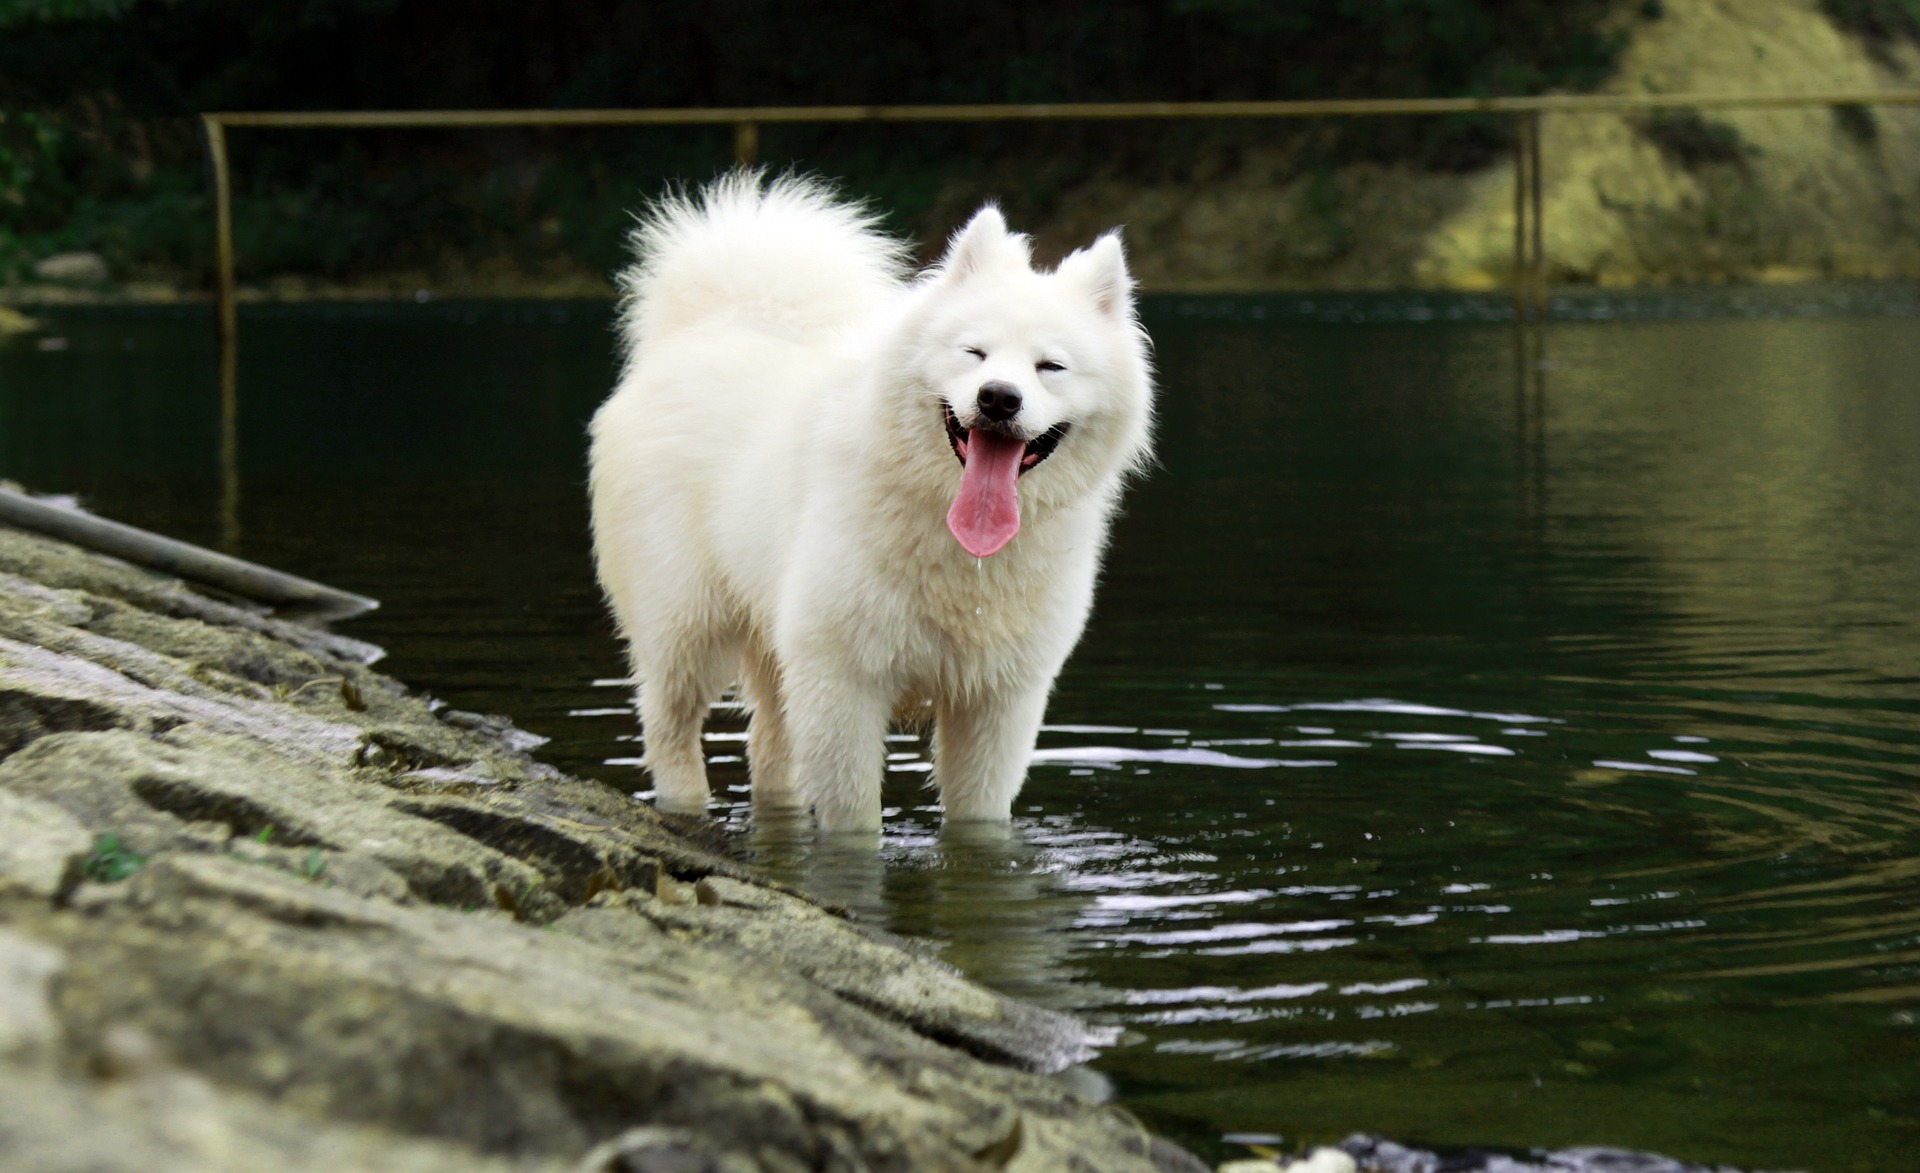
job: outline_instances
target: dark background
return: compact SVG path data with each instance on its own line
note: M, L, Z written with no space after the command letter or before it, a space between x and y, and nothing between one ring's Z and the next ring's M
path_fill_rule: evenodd
M19 278L38 258L68 249L100 252L120 277L157 277L204 289L210 279L207 188L193 114L217 110L520 108L1405 97L1512 94L1589 87L1607 75L1633 21L1660 19L1660 0L1082 0L1047 5L986 0L859 1L827 5L778 0L677 4L576 0L563 4L479 0L0 0L0 283ZM603 273L618 263L626 211L671 178L703 178L732 159L728 129L644 131L234 132L237 232L243 279L293 271L331 279L500 257L522 272ZM767 128L760 157L776 167L797 161L877 198L899 228L923 239L943 232L941 188L989 163L1009 211L1041 213L1064 186L1102 179L1203 178L1232 169L1248 144L1295 136L1303 169L1371 156L1454 170L1480 166L1507 147L1504 124L1468 117L1275 128L1270 124ZM1920 0L1821 0L1830 14L1871 41L1920 35Z

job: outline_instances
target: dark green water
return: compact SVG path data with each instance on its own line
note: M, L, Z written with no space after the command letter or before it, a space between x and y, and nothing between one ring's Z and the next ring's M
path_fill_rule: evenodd
M1530 1147L1602 1143L1748 1167L1891 1173L1920 1167L1920 360L1914 290L1857 288L1567 300L1528 375L1495 300L1404 298L1163 299L1148 306L1164 384L1159 471L1128 499L1094 624L1060 685L1012 844L959 843L939 836L918 742L899 742L881 854L854 857L741 825L741 850L898 930L935 939L949 959L999 986L1125 1029L1099 1066L1148 1122L1219 1157L1224 1132L1280 1132L1289 1144L1362 1130L1426 1144ZM243 315L242 553L386 600L347 630L390 647L389 671L462 707L501 711L552 739L548 760L632 791L645 786L619 676L622 666L589 576L582 483L582 425L612 378L604 305L256 309ZM0 476L85 495L99 511L194 539L218 539L214 367L203 313L123 310L53 313L65 350L0 347ZM738 724L720 717L710 740L716 782L743 798Z

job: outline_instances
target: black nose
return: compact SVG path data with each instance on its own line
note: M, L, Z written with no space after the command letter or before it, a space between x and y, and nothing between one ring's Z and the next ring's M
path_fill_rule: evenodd
M1005 422L1013 418L1021 409L1022 399L1019 390L1007 382L993 381L983 385L978 393L977 404L980 412L993 422Z

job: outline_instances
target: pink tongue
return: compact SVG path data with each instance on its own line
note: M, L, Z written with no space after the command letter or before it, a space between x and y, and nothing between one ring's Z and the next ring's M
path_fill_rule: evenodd
M1018 532L1020 524L1016 482L1026 445L1020 440L977 429L969 432L963 480L947 517L948 527L965 551L977 557L991 556L1008 543Z

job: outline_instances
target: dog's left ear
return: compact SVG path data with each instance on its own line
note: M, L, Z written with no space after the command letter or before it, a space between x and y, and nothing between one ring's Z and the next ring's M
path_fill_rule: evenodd
M940 267L941 276L950 281L958 281L998 264L1017 261L1021 265L1030 264L1025 235L1010 232L1003 215L995 205L990 203L983 206L968 223L954 235Z
M1074 252L1064 259L1058 270L1059 275L1079 284L1093 300L1100 313L1122 318L1131 312L1134 283L1128 270L1118 231L1102 235L1089 247Z

